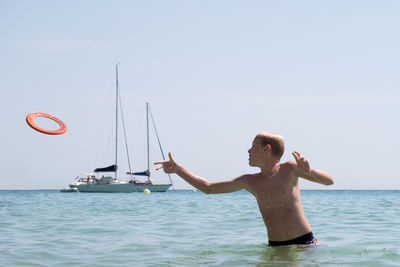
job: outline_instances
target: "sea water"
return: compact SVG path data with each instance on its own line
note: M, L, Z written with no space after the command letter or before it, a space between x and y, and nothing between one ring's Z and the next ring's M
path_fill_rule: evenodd
M319 246L301 246L267 247L268 237L254 197L245 191L220 195L206 195L200 192L186 191L172 191L164 193L125 193L119 194L91 193L62 193L58 191L0 191L0 266L272 266L400 266L400 191L302 191L303 208L317 238L323 244Z

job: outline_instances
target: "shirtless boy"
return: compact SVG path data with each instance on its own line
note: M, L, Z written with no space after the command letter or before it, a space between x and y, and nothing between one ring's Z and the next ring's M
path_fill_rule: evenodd
M225 181L212 183L192 173L176 163L172 157L171 153L169 153L169 160L154 163L160 165L157 170L163 168L165 173L175 173L197 189L207 194L212 194L227 193L245 189L251 193L256 197L260 212L262 216L267 229L268 237L270 246L298 244L320 244L314 237L311 228L306 218L301 204L300 193L298 178L300 177L310 181L326 185L333 185L333 179L331 174L322 171L310 168L308 161L298 152L294 151L292 154L296 160L283 163L279 162L284 152L284 139L280 135L266 132L258 134L253 141L252 146L248 151L249 155L249 165L253 167L259 167L262 172L254 174L245 174L234 179Z

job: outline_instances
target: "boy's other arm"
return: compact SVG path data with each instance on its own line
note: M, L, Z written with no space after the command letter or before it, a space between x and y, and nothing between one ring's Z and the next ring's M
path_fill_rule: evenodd
M169 160L165 161L156 162L155 165L161 165L156 170L163 168L165 173L175 173L187 182L204 193L209 194L229 193L243 189L246 189L246 176L241 176L234 179L220 182L212 183L192 173L176 163L173 159L171 153L169 153Z
M334 182L332 175L326 172L310 168L310 166L307 160L298 152L294 151L292 154L295 158L296 159L296 163L292 163L295 165L295 172L298 177L301 177L313 182L315 182L326 185L332 185Z

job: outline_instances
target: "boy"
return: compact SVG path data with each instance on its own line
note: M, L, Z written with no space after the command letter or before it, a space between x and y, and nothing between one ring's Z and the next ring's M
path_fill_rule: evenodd
M256 197L260 212L267 228L268 237L270 246L298 244L319 244L312 234L311 228L305 216L302 208L298 178L299 177L315 182L326 185L333 185L333 177L328 173L310 168L308 161L299 153L295 151L292 154L297 162L290 161L285 163L278 163L284 152L284 139L280 135L273 133L260 133L255 138L249 151L249 165L261 169L260 173L243 175L231 180L213 183L211 183L204 179L193 174L176 163L172 157L171 153L169 153L169 160L154 163L162 165L157 170L163 168L165 173L175 173L197 189L207 194L212 194L227 193L245 189L251 193Z

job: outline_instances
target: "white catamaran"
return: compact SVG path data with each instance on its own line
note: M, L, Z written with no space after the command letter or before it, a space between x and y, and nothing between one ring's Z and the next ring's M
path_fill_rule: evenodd
M150 178L150 169L149 146L149 111L151 116L153 124L158 140L162 156L165 159L151 112L148 103L146 103L147 136L147 170L142 172L132 172L131 169L128 173L131 177L129 182L120 181L117 177L117 173L118 167L117 163L118 157L117 158L118 146L118 104L120 101L118 79L118 65L116 65L116 133L115 156L115 164L104 168L98 168L93 171L96 173L106 173L113 172L115 173L114 177L110 176L102 176L100 179L96 177L86 181L86 183L78 184L77 189L81 192L96 192L119 193L142 192L146 189L150 190L152 192L166 192L172 185L171 177L169 176L171 183L163 184L155 184ZM141 182L132 177L137 175L140 176L147 176L147 181ZM128 160L129 168L130 170L129 154L128 152ZM125 127L124 128L125 139L126 138ZM122 122L123 120L123 114L122 116Z

